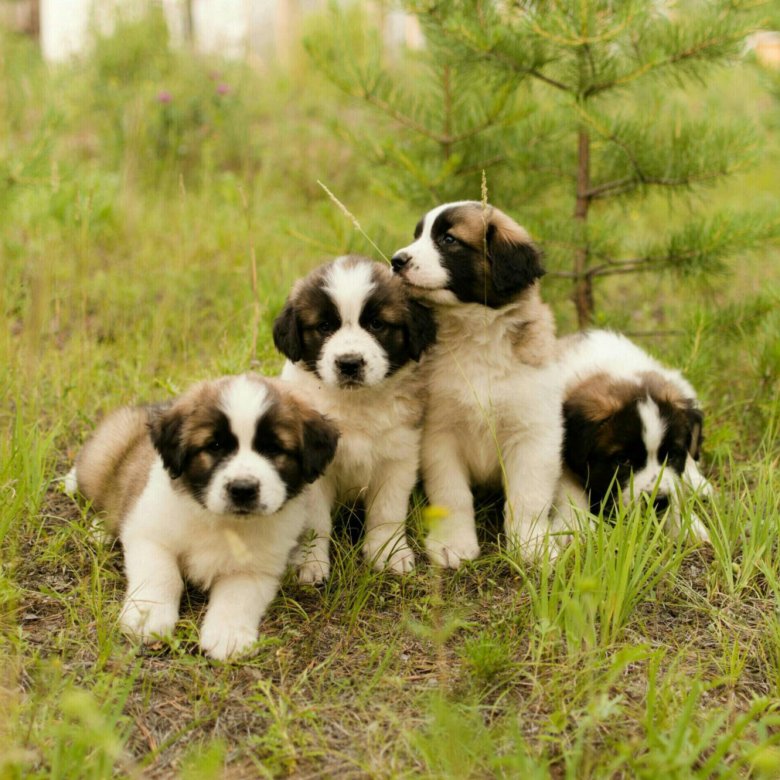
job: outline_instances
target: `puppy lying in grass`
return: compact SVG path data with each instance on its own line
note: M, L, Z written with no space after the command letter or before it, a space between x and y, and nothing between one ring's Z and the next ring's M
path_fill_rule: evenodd
M125 632L146 642L172 633L178 618L184 577L210 592L207 612L201 629L200 646L207 655L222 660L246 652L257 639L259 622L274 595L305 520L302 491L319 477L335 455L339 432L327 419L298 400L284 383L249 374L201 382L167 405L122 408L107 417L81 451L65 482L69 493L78 489L97 511L106 512L108 529L122 540L128 584L120 621Z
M596 514L616 501L627 507L635 499L651 502L658 514L668 512L675 531L680 523L679 499L687 488L705 496L712 494L712 485L700 474L697 464L701 451L703 415L694 389L678 370L668 369L622 335L608 331L593 330L561 339L561 370L564 381L564 470L557 505L566 508L571 503ZM691 530L701 540L708 540L707 531L698 519L692 517Z

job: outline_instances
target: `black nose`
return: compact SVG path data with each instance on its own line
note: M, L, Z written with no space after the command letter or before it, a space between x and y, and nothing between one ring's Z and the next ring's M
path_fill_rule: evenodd
M350 353L338 357L335 362L338 370L344 377L354 378L358 377L365 365L365 360L361 355L354 353Z
M237 479L230 482L227 487L227 491L232 503L236 506L244 507L252 505L257 500L259 493L259 484L256 480L250 479Z
M670 501L668 496L661 494L657 494L653 502L654 510L658 513L662 512L668 509L670 505Z
M399 251L391 259L391 264L394 272L398 273L408 264L412 257L406 251Z

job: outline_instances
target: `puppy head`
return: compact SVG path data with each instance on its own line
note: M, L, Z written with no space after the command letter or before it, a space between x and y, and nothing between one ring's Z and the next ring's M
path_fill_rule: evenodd
M564 441L564 457L566 464L590 493L592 511L597 512L606 499L615 500L619 494L626 505L634 498L655 493L655 509L664 510L676 497L679 478L684 471L688 455L698 459L701 440L702 414L693 401L682 397L676 387L656 373L639 374L636 381L618 379L601 373L591 376L569 390L564 405L565 434Z
M518 295L544 274L541 262L541 252L534 244L525 230L500 210L474 201L464 201L440 206L424 215L415 229L413 243L395 253L392 259L393 270L409 284L421 289L425 297L435 303L450 304L458 302L483 304L492 308L499 308L516 299Z
M275 513L291 498L322 474L335 455L339 435L337 429L324 417L295 398L282 384L250 374L199 383L172 403L152 411L149 425L152 441L172 479L206 509L220 515L269 515Z
M435 340L436 330L433 315L427 307L411 299L404 285L385 266L362 257L352 255L343 257L317 269L295 285L282 311L275 321L273 331L275 346L293 362L300 362L329 386L351 388L376 386L410 361L418 361L424 350Z

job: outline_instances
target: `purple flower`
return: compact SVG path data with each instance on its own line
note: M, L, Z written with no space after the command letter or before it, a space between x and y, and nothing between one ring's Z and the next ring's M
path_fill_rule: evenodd
M217 85L216 90L219 95L226 95L231 92L231 88L229 84L222 82Z
M171 93L167 90L163 90L158 93L157 97L157 101L162 104L167 104L171 102L173 97Z

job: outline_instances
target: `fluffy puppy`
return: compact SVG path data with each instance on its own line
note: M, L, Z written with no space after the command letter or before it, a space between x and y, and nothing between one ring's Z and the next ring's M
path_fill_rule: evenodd
M417 477L425 386L417 365L425 349L435 340L435 321L429 309L408 297L405 287L387 266L350 254L318 268L296 283L273 327L275 346L288 358L281 377L295 385L313 405L335 422L341 433L336 457L325 475L309 493L308 527L314 530L315 538L299 550L299 579L304 582L319 582L329 575L328 547L331 529L331 511L336 501L362 500L366 506L365 557L378 568L386 567L401 574L410 570L415 562L404 533L409 498Z
M541 301L538 280L543 274L540 252L524 229L497 208L472 201L444 204L425 214L416 227L413 242L393 255L392 268L417 295L434 304L439 337L428 358L429 400L425 416L421 458L424 484L430 502L446 509L448 515L431 529L425 543L432 562L457 569L461 561L475 558L479 552L474 519L472 485L503 486L506 495L504 526L509 542L530 557L537 553L549 528L548 515L560 475L562 428L560 383L552 366L556 353L554 322L549 308Z
M72 493L76 488L100 511L105 511L109 530L122 540L128 585L120 620L125 631L148 642L154 635L171 635L178 617L184 577L211 593L200 636L201 647L211 658L222 659L245 652L258 638L258 623L273 597L304 522L303 489L321 475L335 454L339 434L333 424L296 398L284 383L247 374L198 383L168 405L122 408L107 417L81 451L65 485Z
M598 513L605 503L620 501L625 505L640 497L652 501L657 513L672 508L671 517L679 523L678 499L683 484L707 495L713 488L697 469L701 448L703 417L695 391L679 371L668 369L623 336L610 331L591 331L561 339L561 371L564 378L564 454L565 468L559 504L565 506L567 497L577 506ZM698 537L707 539L706 529L695 518L691 528Z

